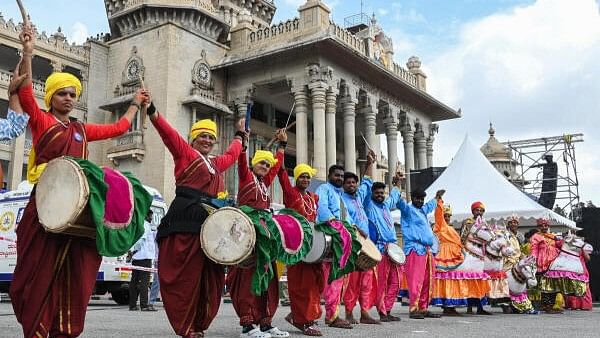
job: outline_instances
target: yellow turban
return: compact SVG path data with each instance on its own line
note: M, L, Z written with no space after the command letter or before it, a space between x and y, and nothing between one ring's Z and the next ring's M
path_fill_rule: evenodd
M294 175L294 179L297 180L299 176L305 173L308 174L311 178L316 175L317 171L313 168L307 164L301 163L296 166L293 173Z
M277 162L272 153L268 151L262 150L257 150L254 155L251 162L252 166L253 166L262 161L265 161L269 163L272 168Z
M71 87L75 87L76 93L78 99L81 93L82 87L80 80L72 74L64 72L55 72L50 75L46 80L45 85L45 94L44 101L47 109L51 109L51 100L53 95L59 90L65 88Z
M216 139L217 137L217 126L215 122L209 119L200 120L193 124L190 133L190 141L194 141L201 133L207 133L211 135Z
M448 204L447 204L443 206L443 213L446 214L452 215L452 209L450 205Z

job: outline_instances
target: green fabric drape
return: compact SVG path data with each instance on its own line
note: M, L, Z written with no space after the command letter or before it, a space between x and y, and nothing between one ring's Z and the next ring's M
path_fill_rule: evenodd
M121 172L131 183L133 188L134 202L134 210L131 223L126 227L122 229L109 229L103 225L106 195L108 187L104 181L104 172L101 168L89 161L78 158L70 158L78 163L82 168L87 179L90 190L90 194L88 203L93 220L96 226L96 244L99 255L110 257L117 257L127 253L130 248L137 242L144 232L144 221L152 202L152 197L145 189L138 179L128 172Z
M340 268L339 263L343 252L341 236L337 230L333 228L326 222L319 223L315 225L315 229L324 233L332 237L331 252L332 250L332 267L329 275L328 282L329 283L339 278L356 270L356 262L361 246L357 239L354 227L345 221L343 223L344 227L348 230L352 238L352 250L349 258L344 268Z

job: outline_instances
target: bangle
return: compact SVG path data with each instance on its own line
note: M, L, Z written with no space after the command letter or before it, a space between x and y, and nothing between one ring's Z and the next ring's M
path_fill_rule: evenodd
M246 135L244 132L238 130L234 135L234 136L239 137L243 140L242 141L245 139Z
M287 147L287 143L289 142L285 141L279 141L278 146L279 147L285 149Z
M22 52L22 55L25 56L32 56L33 54L34 53L30 53Z

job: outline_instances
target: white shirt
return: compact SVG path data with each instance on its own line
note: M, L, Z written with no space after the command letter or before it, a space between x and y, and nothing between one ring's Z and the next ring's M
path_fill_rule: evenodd
M149 259L153 260L156 256L156 226L149 222L144 221L144 233L140 239L136 243L131 250L136 253L131 258L135 260Z

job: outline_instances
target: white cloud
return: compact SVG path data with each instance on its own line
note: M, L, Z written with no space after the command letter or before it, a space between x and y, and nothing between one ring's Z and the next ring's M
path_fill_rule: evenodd
M480 143L485 142L489 121L493 121L499 140L560 135L564 133L584 132L585 144L577 147L578 167L582 199L600 201L600 172L598 165L600 159L595 153L600 147L600 139L597 135L600 118L596 111L600 105L600 63L600 15L598 2L594 0L562 1L558 0L540 0L531 5L518 7L464 24L461 28L456 45L441 53L429 56L423 67L428 76L428 91L449 105L463 108L463 118L449 122L442 122L437 144L436 165L446 165L456 150L466 130Z
M423 15L413 8L407 9L403 7L401 3L397 2L393 2L391 6L393 12L392 17L395 22L400 23L424 23L427 21Z
M71 43L81 44L85 42L86 40L90 35L88 32L88 29L86 25L80 22L75 22L72 27L70 31L70 33L68 37L68 41Z
M377 8L378 15L384 17L382 16L386 16L389 12L388 10L383 8L379 8L378 10Z

